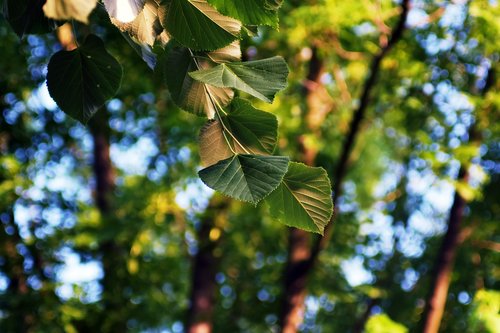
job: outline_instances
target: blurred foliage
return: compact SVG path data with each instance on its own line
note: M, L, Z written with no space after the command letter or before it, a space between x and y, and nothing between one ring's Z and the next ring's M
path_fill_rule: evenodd
M196 138L203 121L176 108L161 82L114 27L97 11L89 29L104 39L108 50L124 67L123 84L116 97L105 105L111 131L111 154L117 174L112 216L101 216L93 201L92 140L88 130L53 107L44 91L45 69L50 55L60 48L53 35L29 35L20 40L4 20L0 19L0 240L0 332L106 332L106 320L112 317L125 322L130 332L149 331L182 332L189 301L191 262L198 249L197 232L211 193L196 180L199 161ZM466 235L458 253L442 325L442 332L494 332L498 325L500 186L500 34L498 2L480 0L471 2L413 1L407 28L402 39L384 59L367 114L351 158L332 238L309 282L302 332L352 332L368 310L367 332L403 332L415 330L429 290L430 275L445 229L454 189L469 200L463 225ZM278 152L302 161L305 147L315 152L315 161L332 175L373 55L383 46L397 19L398 7L391 1L350 2L331 0L286 1L280 10L280 31L263 28L258 36L241 40L244 58L251 60L281 54L290 66L289 86L271 105L255 102L255 107L275 113L280 122ZM231 201L227 219L218 219L209 236L220 241L214 254L219 262L214 332L277 332L283 270L287 256L287 228L268 216L266 203L256 207ZM115 266L113 297L125 301L119 311L104 314L102 252L100 244L111 239L124 251ZM303 95L313 53L321 60L320 80L314 92L314 110ZM455 181L461 163L471 165L471 179L467 184ZM93 276L86 279L84 267L99 267ZM495 73L493 82L487 82L488 72ZM479 139L468 134L472 125ZM75 259L81 266L69 265Z

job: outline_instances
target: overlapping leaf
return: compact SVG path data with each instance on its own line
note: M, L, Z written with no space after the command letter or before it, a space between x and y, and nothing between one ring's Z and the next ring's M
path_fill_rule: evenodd
M187 73L197 69L197 63L189 49L180 47L182 48L173 48L168 54L164 68L165 78L167 84L172 98L177 105L186 111L202 116L205 115L210 119L214 117L216 105L224 106L228 105L233 97L233 90L226 88L219 88L207 85L192 79ZM198 67L208 66L207 62L199 61Z
M329 179L325 170L320 168L309 167L300 163L290 162L289 168L282 182L275 191L270 194L266 200L270 206L271 214L282 222L287 225L322 234L333 212L333 208L331 187Z
M144 43L153 46L158 36L163 33L163 28L160 23L158 15L159 0L146 0L143 8L141 11L132 22L126 23L121 22L117 19L111 18L112 23L122 31L127 32L138 44Z
M278 24L278 19L277 10L281 4L281 1L269 0L246 0L242 1L216 0L208 0L208 2L216 8L221 13L235 18L239 20L244 24L253 25L266 25L277 28Z
M4 3L3 14L15 32L19 37L23 37L26 34L46 33L51 31L57 27L57 24L52 20L45 16L43 10L43 5L45 4L45 0L6 0Z
M120 85L122 74L122 69L119 63L106 51L103 41L94 35L89 35L80 47L71 51L59 51L52 56L48 65L47 84L50 95L65 113L85 124L103 104L116 93Z
M43 8L45 15L50 18L57 20L69 20L73 19L84 23L88 23L88 17L95 7L97 3L97 0L47 0Z
M232 18L223 15L218 12L204 0L170 0L167 4L163 5L160 11L160 16L163 27L180 43L187 47L197 50L213 50L221 48L227 45L239 37L241 26L240 22Z
M133 21L141 11L145 4L145 0L103 0L106 9L109 15L113 18L121 22L127 23Z
M238 154L227 159L220 161L216 164L204 169L199 172L199 176L205 184L213 189L231 197L256 204L276 188L280 183L287 170L289 158L282 156L259 156Z
M287 65L283 58L277 56L270 58L254 61L242 62L224 63L212 68L200 70L189 73L191 77L198 81L218 87L227 87L241 90L262 100L271 103L276 93L285 88L287 83L288 69Z
M221 116L218 120L210 121L204 126L200 132L200 156L203 165L211 165L220 160L226 159L235 153L251 154L258 155L271 155L276 145L277 133L277 119L273 114L256 109L248 102L244 100L236 98L227 109L227 113Z

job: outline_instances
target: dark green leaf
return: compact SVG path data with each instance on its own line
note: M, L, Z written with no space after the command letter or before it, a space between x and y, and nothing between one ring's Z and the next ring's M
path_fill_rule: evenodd
M220 161L216 164L204 169L199 172L199 175L205 184L213 189L231 197L256 204L276 188L280 183L287 170L289 158L281 156L258 156L237 154L230 158Z
M266 200L270 206L271 214L286 225L317 233L322 234L331 217L333 211L332 194L330 182L326 172L323 168L309 167L300 163L290 162L289 168L282 182L275 191L270 194Z
M56 22L50 19L45 16L42 8L45 3L45 0L7 0L4 4L4 15L7 20L15 32L20 38L27 34L40 34L49 32L55 29L57 26Z
M270 58L254 61L243 62L225 63L209 69L200 70L189 73L191 77L198 81L218 87L227 87L241 90L258 98L267 102L271 103L276 93L285 88L287 83L288 69L287 65L283 58L277 56Z
M253 25L267 25L277 29L278 23L278 19L277 10L280 6L276 6L277 2L272 0L246 0L242 1L214 0L208 0L208 2L216 8L221 13L235 18L239 20L244 24Z
M101 39L94 35L89 35L80 47L71 51L59 51L51 57L48 67L47 84L50 95L64 112L83 123L87 122L99 108L110 98L114 96L120 85L122 74L122 69L119 63L107 52Z
M240 22L232 18L224 16L218 12L204 0L170 0L167 5L163 5L159 12L160 18L165 29L179 42L185 46L197 50L213 50L221 48L229 44L239 37L241 26Z

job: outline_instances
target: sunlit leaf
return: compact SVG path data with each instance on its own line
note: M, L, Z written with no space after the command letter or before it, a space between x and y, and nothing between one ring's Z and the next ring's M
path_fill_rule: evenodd
M224 63L212 68L197 71L189 73L191 77L198 81L218 87L226 87L238 89L243 91L267 102L272 102L276 93L285 88L287 83L288 69L287 65L283 58L279 57L274 57L255 61L227 63Z
M158 36L163 33L163 28L160 23L158 16L159 0L146 0L143 8L133 21L128 23L124 23L116 19L111 18L112 23L122 31L126 32L135 40L139 43L145 43L151 46L154 44Z
M71 51L59 51L52 56L48 65L47 84L50 95L65 113L85 124L103 104L116 93L120 85L122 74L122 69L119 63L107 52L101 39L94 35L89 35L81 46Z
M106 9L109 15L113 18L121 22L127 23L133 21L136 17L141 11L144 5L145 0L103 0Z
M199 176L205 184L213 189L231 197L256 204L276 188L280 183L288 167L288 157L278 156L258 156L237 154L230 158L220 161L216 164L204 169L199 172Z
M278 17L277 12L282 1L266 0L249 0L239 1L217 0L208 0L208 2L216 8L221 13L235 18L239 20L244 24L255 25L268 25L275 28L278 26Z
M223 15L218 12L204 0L171 0L165 4L160 12L160 16L162 24L171 35L180 43L187 47L197 50L213 50L221 48L227 45L239 37L241 26L240 22L232 18Z
M274 192L272 192L266 200L270 206L271 214L286 225L317 233L322 234L333 212L332 194L330 182L325 169L314 167L309 167L300 163L290 162L287 173L284 177L282 182Z
M84 23L88 23L88 17L95 7L97 3L97 0L48 0L43 7L43 11L47 17L57 20L69 20L73 19Z
M214 164L221 160L226 159L234 155L231 150L227 140L224 135L221 123L217 120L209 120L202 128L200 131L199 142L199 149L202 165L209 166Z

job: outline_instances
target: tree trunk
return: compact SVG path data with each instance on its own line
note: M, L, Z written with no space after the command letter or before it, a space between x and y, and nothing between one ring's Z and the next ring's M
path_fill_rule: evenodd
M449 218L448 228L436 260L436 265L434 271L431 292L426 303L423 315L423 327L422 332L427 333L437 333L439 329L445 306L456 254L460 243L460 225L462 221L464 210L466 206L466 200L456 191ZM466 169L462 168L458 179L461 181L468 181L468 173Z
M373 59L370 68L370 72L365 80L359 106L354 112L349 131L343 145L340 159L335 170L333 182L334 206L334 213L324 232L325 236L316 240L312 247L308 245L310 236L305 231L292 229L290 238L288 259L285 271L285 280L282 311L280 319L282 333L296 333L303 318L303 312L307 283L307 278L314 266L320 251L325 247L329 240L334 216L338 215L338 200L349 163L350 155L370 101L370 96L378 76L382 61L391 49L401 38L404 30L409 9L409 0L402 0L399 20L387 43ZM309 70L308 81L315 79L319 84L320 73L317 69L317 56L314 51ZM306 102L312 100L307 96L312 92L306 89ZM305 152L303 156L311 156L310 152ZM314 161L305 161L312 165Z
M221 238L220 233L217 228L217 220L226 218L226 212L228 205L227 199L214 196L211 200L197 233L198 245L198 251L195 256L193 263L192 276L192 287L186 327L186 332L191 333L210 333L213 329L213 322L212 318L215 305L215 299L217 288L215 277L218 265L218 258L214 256L214 251L220 243Z

